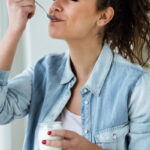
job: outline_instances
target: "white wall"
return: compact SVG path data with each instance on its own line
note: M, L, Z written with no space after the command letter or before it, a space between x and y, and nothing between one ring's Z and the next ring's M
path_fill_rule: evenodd
M11 126L9 123L8 125L2 126L0 126L0 150L11 150ZM4 0L0 0L0 41L5 32L7 28L8 23L8 19L6 11L6 6L4 2Z
M10 77L11 78L20 73L29 65L30 65L36 62L39 58L48 53L56 52L57 53L63 52L67 47L67 46L64 41L53 39L51 39L48 35L48 25L49 21L46 16L44 12L37 6L35 15L28 23L27 27L20 40L18 45L17 50L13 64ZM0 126L0 150L21 150L23 144L25 131L26 123L26 119L27 118L14 121L11 124L3 126ZM6 31L8 23L8 19L6 7L6 0L0 0L0 41ZM51 1L36 0L39 2L48 10L49 7L52 2L52 0Z
M47 18L45 13L37 6L35 15L31 21L29 22L28 27L28 37L30 44L30 53L32 58L31 63L33 63L40 57L48 53L53 52L59 53L64 51L64 50L68 48L65 42L61 40L58 40L50 38L48 34L48 29L49 19ZM40 4L44 6L47 12L52 2L52 0L51 1L47 0L43 1L44 0L36 0L41 3Z

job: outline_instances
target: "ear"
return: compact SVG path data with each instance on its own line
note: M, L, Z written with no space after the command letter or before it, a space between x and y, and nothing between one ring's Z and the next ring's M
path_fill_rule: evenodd
M114 16L114 9L111 7L107 7L107 8L101 11L100 10L99 16L97 21L97 25L100 27L102 27L109 23L112 19Z

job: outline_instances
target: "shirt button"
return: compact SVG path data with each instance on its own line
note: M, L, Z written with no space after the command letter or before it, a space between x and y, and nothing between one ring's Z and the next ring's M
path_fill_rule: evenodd
M114 140L115 139L117 138L117 135L115 133L112 135Z
M88 132L88 130L84 130L84 133L87 134Z
M70 89L72 87L72 83L70 83L69 86Z
M86 99L86 101L84 101L84 104L87 105L89 103Z
M86 92L88 91L86 87L83 91L84 93L88 93Z

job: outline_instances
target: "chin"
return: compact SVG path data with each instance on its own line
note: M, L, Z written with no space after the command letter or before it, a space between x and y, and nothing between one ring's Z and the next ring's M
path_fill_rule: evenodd
M63 39L59 37L61 36L57 36L55 35L49 34L49 37L56 39Z
M63 33L62 35L59 31L56 31L49 29L48 33L51 38L62 39L64 39Z

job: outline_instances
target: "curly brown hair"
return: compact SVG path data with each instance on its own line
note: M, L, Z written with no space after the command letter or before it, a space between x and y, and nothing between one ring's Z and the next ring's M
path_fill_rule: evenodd
M97 8L98 10L102 10L108 7L112 7L114 9L115 13L113 19L106 25L104 37L104 41L105 41L109 44L111 49L114 50L118 49L117 50L120 55L129 60L133 63L137 63L143 66L145 66L149 60L150 56L150 0L97 0Z

